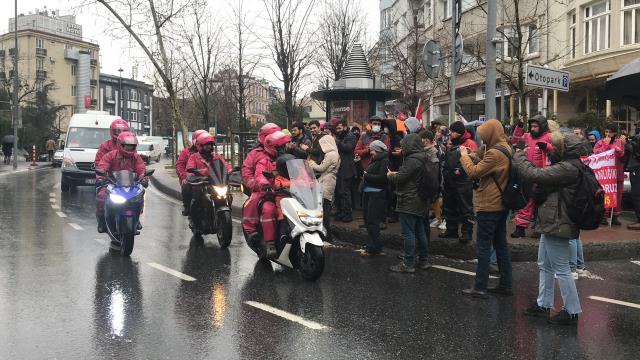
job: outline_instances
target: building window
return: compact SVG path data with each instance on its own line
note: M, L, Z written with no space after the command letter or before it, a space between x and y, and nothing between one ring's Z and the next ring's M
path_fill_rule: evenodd
M71 65L71 74L72 76L76 76L76 73L77 69L76 65Z
M130 120L134 122L137 122L138 120L138 113L136 111L132 111L134 112L131 112Z
M577 42L576 35L576 13L574 12L570 14L569 15L569 25L570 23L569 30L570 51L570 55L572 59L574 59L576 55L576 47L577 45L576 40Z
M43 71L44 69L44 59L42 58L36 58L36 70L39 71Z
M529 54L533 54L538 53L539 49L539 41L538 30L537 25L533 24L528 26L528 52Z
M381 28L383 29L387 29L391 27L392 21L392 8L390 7L383 10L382 9L381 16Z
M73 96L73 97L77 96L77 87L73 85L71 87L71 96Z
M609 1L604 1L584 8L584 53L587 54L609 48L610 36L610 5Z
M433 13L433 5L432 0L426 0L425 3L423 13L425 27L430 27L433 23L432 15Z
M113 89L111 85L107 85L106 87L105 85L105 95L106 99L111 100L113 99Z
M36 38L36 48L39 49L44 49L44 40L41 38Z
M442 19L447 19L451 17L451 13L452 7L451 0L440 0L440 2L442 10Z
M503 41L496 44L496 49L498 58L509 59L517 56L519 54L516 50L517 36L516 31L512 28L508 27L506 28L502 28L501 32Z
M130 95L130 99L133 101L138 101L139 99L138 95L138 91L134 89L130 89L131 94Z
M640 0L622 0L622 10L623 14L622 27L622 44L625 45L640 43Z
M39 92L43 92L44 90L44 81L45 80L40 79L36 80L36 91Z

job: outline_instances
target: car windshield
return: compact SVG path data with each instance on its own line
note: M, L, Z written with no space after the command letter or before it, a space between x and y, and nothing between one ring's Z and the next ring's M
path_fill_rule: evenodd
M137 174L133 172L126 170L121 170L119 171L114 171L112 174L114 179L118 185L125 187L129 187L133 185Z
M67 140L67 148L81 148L98 149L101 143L110 138L110 130L107 128L94 128L72 127L69 130Z
M137 150L140 151L150 151L151 149L152 144L138 144L137 146Z
M315 177L313 170L306 166L303 160L299 159L296 159L287 161L287 169L290 181L290 192L307 210L318 210L322 209L322 194L318 182Z

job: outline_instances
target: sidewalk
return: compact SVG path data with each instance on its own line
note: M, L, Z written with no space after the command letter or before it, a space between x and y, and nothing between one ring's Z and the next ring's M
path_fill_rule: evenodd
M586 261L597 260L628 259L640 256L640 231L627 230L626 225L632 220L633 216L629 218L623 215L621 219L622 226L609 228L604 227L591 231L585 231L581 233ZM467 259L472 259L476 257L475 245L473 241L467 245L462 245L455 239L438 239L439 229L431 229L430 253L454 258ZM366 230L358 228L363 222L361 212L356 210L354 214L354 221L350 223L332 222L331 230L336 238L340 241L357 245L364 245L367 238ZM171 165L167 162L161 162L149 166L157 170L151 178L152 185L167 195L177 199L181 199L180 188L175 170L164 168ZM538 244L538 239L524 238L515 239L509 238L513 261L533 261L537 260ZM388 224L386 231L382 231L381 236L385 247L396 249L402 249L403 245L399 223ZM246 198L245 194L235 194L232 208L234 216L240 217L242 205ZM508 234L512 233L514 225L511 221L508 227Z
M17 171L23 171L31 169L37 169L49 167L52 167L52 164L49 162L38 162L36 166L31 166L31 162L27 162L19 158ZM12 164L6 165L2 162L0 156L0 174L10 173L14 171Z

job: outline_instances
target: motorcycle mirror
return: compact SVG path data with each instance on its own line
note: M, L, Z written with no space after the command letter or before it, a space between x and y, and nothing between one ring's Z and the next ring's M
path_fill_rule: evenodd
M106 177L107 175L106 171L105 171L102 169L97 168L96 170L95 168L95 172L97 175L104 176Z
M145 171L145 176L149 176L153 175L153 174L155 171L155 169L150 169Z

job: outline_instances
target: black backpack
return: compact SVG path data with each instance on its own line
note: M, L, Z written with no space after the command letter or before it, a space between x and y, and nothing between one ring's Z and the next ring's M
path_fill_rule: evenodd
M594 171L591 168L580 161L580 163L568 162L579 170L579 181L575 191L571 194L566 190L561 190L560 194L565 203L567 210L567 214L580 230L593 230L598 228L605 212L605 192L596 178Z
M440 189L440 170L438 158L436 157L429 159L425 157L420 157L421 162L423 162L424 166L417 182L418 197L425 203L430 204L438 197Z
M523 208L527 205L528 199L525 193L525 185L517 171L516 167L512 163L512 154L506 149L496 145L494 148L504 154L509 159L509 178L505 189L501 188L496 178L495 177L495 172L492 177L502 197L502 203L504 207L510 210L519 210Z

